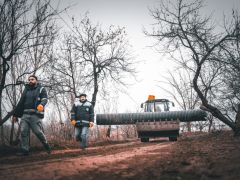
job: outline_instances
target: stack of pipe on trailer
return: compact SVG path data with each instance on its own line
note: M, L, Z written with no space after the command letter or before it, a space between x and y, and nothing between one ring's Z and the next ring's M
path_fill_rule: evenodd
M152 112L132 113L125 113L105 114L97 114L96 117L96 121L98 125L119 125L130 124L134 124L137 122L149 122L160 121L179 120L180 122L201 121L205 121L207 116L206 112L202 110L188 110L184 111L177 111L157 112Z

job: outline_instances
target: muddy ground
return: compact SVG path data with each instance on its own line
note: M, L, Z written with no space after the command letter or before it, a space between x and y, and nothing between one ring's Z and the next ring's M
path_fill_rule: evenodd
M184 179L194 180L201 179L217 179L236 180L240 179L240 138L233 137L232 132L216 132L211 134L201 133L194 133L182 135L177 142L170 142L166 139L155 139L148 143L141 143L139 140L117 144L108 143L104 146L90 147L85 151L77 149L54 150L50 157L44 152L37 151L26 157L19 157L14 155L14 151L1 151L0 160L0 179L37 179L41 180L46 179L108 179L175 179L179 180Z

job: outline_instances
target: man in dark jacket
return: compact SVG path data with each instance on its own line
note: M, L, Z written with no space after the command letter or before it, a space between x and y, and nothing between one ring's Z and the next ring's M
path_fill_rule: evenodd
M92 104L86 99L86 94L80 94L79 99L74 104L71 111L71 123L75 128L75 136L77 141L80 141L80 147L81 149L85 149L87 146L87 142L89 127L93 127L94 117L94 112Z
M44 146L47 151L48 154L50 154L51 150L46 138L43 132L42 121L43 116L44 118L44 108L47 103L47 93L44 87L43 87L38 83L36 75L32 75L28 77L29 84L26 85L23 93L18 104L17 105L12 119L15 123L17 121L17 117L21 118L20 126L21 130L21 153L18 154L21 155L28 155L29 153L29 134L31 128L33 132L41 142Z

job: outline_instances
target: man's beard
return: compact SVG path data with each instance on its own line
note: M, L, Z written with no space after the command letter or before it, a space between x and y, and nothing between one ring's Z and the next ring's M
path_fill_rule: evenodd
M35 83L30 82L29 85L31 86L35 86L37 84Z

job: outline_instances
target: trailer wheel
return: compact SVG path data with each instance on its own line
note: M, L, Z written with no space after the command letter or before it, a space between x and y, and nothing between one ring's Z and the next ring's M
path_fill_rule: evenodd
M149 138L141 138L141 142L149 142Z
M169 137L169 141L177 141L177 137L176 136L174 137Z

